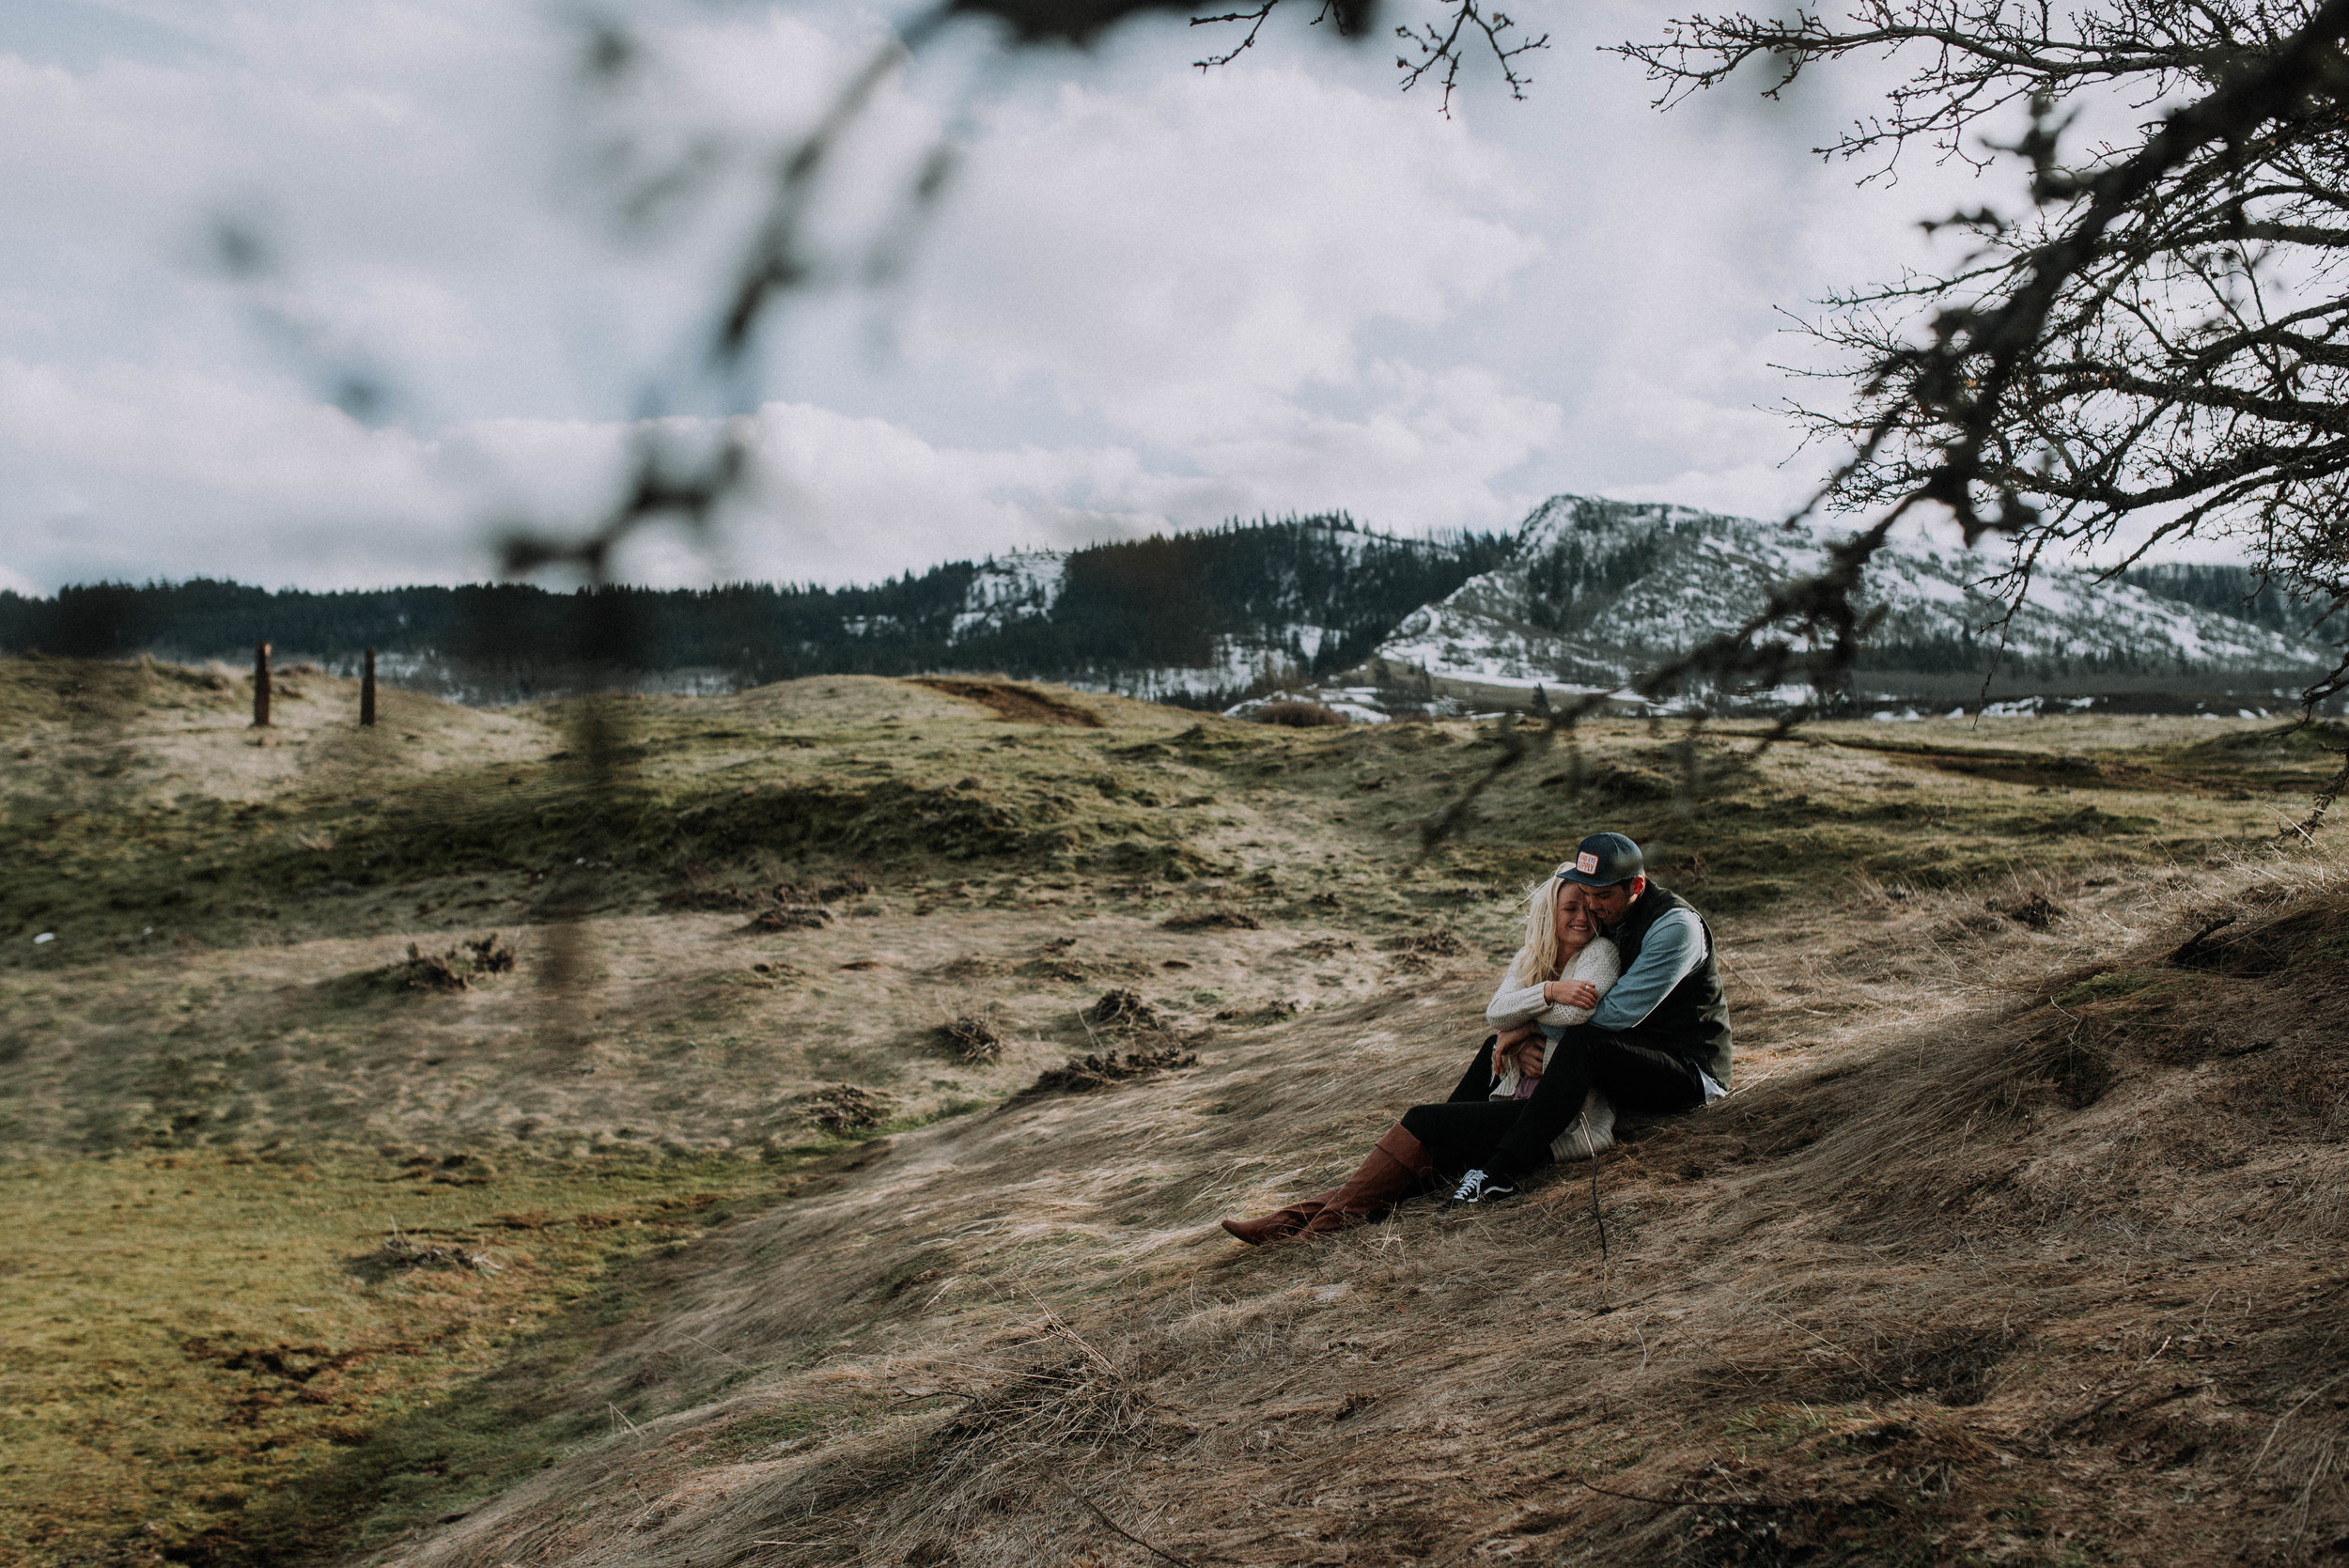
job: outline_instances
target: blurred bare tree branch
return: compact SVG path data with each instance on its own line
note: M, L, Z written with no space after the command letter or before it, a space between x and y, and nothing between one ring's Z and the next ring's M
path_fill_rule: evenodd
M1776 98L1811 67L1845 56L1891 54L1914 62L1883 108L1815 152L1889 169L1912 143L1984 167L2001 151L2029 162L2031 210L2012 219L1983 208L1933 225L1971 236L1977 248L1949 270L1836 297L1815 334L1844 353L1848 406L1795 410L1815 437L1849 443L1853 455L1809 506L1894 518L1926 501L1952 513L1969 542L1997 532L2014 547L2000 585L2015 608L2044 555L2108 545L2126 520L2153 524L2116 573L2161 540L2218 535L2245 537L2263 574L2325 618L2349 608L2349 313L2338 266L2349 247L2346 0L2275 5L2260 0L2127 0L2061 17L2031 0L1864 0L1840 23L1806 10L1785 19L1701 14L1670 23L1661 41L1620 45L1616 53L1645 65L1665 106L1760 65ZM2140 124L2135 146L2100 145L2076 164L2062 161L2061 142L2081 106L2170 104ZM2302 722L2349 687L2349 647L2304 693ZM2029 127L2014 146L1967 142L1988 119L2027 107Z
M2058 18L2042 6L1997 0L1866 0L1840 25L1805 11L1786 21L1701 15L1671 24L1662 42L1620 46L1659 83L1666 104L1764 63L1774 97L1818 62L1903 51L1915 68L1888 96L1885 109L1816 151L1889 167L1911 143L1983 164L2002 151L2029 162L2033 210L2012 220L1984 209L1944 221L1977 244L1954 268L1836 297L1815 333L1844 354L1850 407L1797 410L1815 436L1851 442L1857 454L1822 497L1834 509L1867 512L1933 500L1953 512L1970 539L1996 530L2015 544L2003 587L2016 604L2044 555L2108 544L2126 519L2153 524L2117 572L2161 540L2222 534L2246 538L2262 571L2321 614L2349 606L2349 306L2337 268L2349 248L2349 142L2344 141L2343 6L2136 0ZM2135 147L2098 146L2077 166L2060 158L2068 112L2093 97L2177 105L2143 122ZM2027 106L2030 127L2013 147L1967 142L1993 115ZM2305 712L2349 688L2349 656L2304 693Z

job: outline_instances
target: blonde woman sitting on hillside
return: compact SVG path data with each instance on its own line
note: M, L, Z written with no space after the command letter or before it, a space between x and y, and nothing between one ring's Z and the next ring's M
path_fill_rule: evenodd
M1581 886L1552 875L1528 890L1526 937L1486 1012L1498 1032L1488 1037L1446 1103L1414 1106L1381 1140L1353 1175L1340 1187L1254 1219L1221 1221L1228 1234L1252 1246L1299 1234L1333 1232L1373 1216L1418 1190L1432 1172L1491 1172L1521 1149L1512 1173L1557 1159L1587 1157L1609 1142L1614 1111L1595 1087L1564 1106L1556 1094L1534 1097L1562 1032L1586 1023L1622 970L1614 943L1599 934ZM1501 1197L1488 1174L1482 1197Z

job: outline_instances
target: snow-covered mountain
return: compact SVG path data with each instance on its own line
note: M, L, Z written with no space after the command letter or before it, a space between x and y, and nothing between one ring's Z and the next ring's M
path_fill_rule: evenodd
M1741 624L1773 585L1822 566L1822 536L1680 507L1555 496L1513 533L1398 537L1362 527L1342 514L1270 519L1091 546L949 562L882 582L850 586L739 584L709 590L615 589L630 634L601 663L574 665L553 651L579 647L579 601L524 584L397 588L326 594L210 582L80 585L41 599L0 590L0 648L94 656L233 657L257 641L343 669L374 647L388 670L442 671L450 692L550 694L607 680L615 662L648 691L677 681L743 685L832 673L990 672L1218 706L1268 691L1329 687L1331 703L1422 709L1437 699L1484 707L1538 685L1612 691L1702 639ZM2334 661L2339 648L2304 631L2305 611L2235 567L2151 567L2119 583L2049 567L2007 631L1995 693L1983 689L2001 605L1975 585L1994 572L1996 558L1913 544L1888 549L1871 567L1865 595L1888 613L1860 657L1855 694L1915 703L2049 698L2259 697Z
M1681 507L1560 495L1539 505L1521 526L1513 558L1407 617L1378 646L1373 661L1493 686L1612 688L1703 639L1735 628L1762 607L1773 585L1823 568L1827 536ZM2318 664L2319 645L2226 614L2067 567L2041 567L2026 602L2003 631L2002 667L2055 679L2092 674L2197 676L2298 673ZM1862 668L1957 673L1980 668L1999 640L2003 603L1976 586L1998 568L1989 555L1898 542L1879 552L1865 573L1863 603L1887 610Z

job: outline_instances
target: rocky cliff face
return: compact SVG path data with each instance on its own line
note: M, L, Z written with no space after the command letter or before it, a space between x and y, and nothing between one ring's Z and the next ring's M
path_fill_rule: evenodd
M1735 628L1762 607L1774 584L1822 569L1829 536L1675 506L1560 495L1543 504L1523 523L1513 558L1407 617L1377 648L1377 659L1433 675L1498 686L1612 688L1703 639ZM2093 674L2146 676L2291 675L2331 661L2315 642L2068 567L2042 567L2021 610L2000 632L2004 603L1976 585L1998 567L1991 555L1896 542L1869 567L1863 602L1886 610L1862 670L1963 673L1983 668L1996 649L2005 669L2057 679Z

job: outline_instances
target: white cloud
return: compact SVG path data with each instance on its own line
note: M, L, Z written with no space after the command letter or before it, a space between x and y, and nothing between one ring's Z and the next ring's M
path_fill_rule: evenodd
M21 503L6 531L8 567L24 582L202 575L317 587L476 579L493 567L493 521L581 533L607 507L641 435L689 447L715 434L708 421L612 422L509 418L471 421L428 437L400 427L369 428L298 392L117 365L78 370L0 359L0 489ZM1377 396L1360 418L1299 412L1247 437L1176 456L1121 442L987 446L932 442L900 424L802 403L770 403L747 422L759 475L707 550L658 530L630 548L626 575L668 583L758 579L862 582L967 556L1039 546L1065 548L1244 515L1341 508L1417 529L1508 521L1528 501L1495 485L1556 427L1555 407L1506 391L1474 369L1435 374L1383 365L1365 378Z
M630 572L659 571L667 582L752 578L863 582L946 561L1026 548L1065 548L1245 516L1346 509L1413 530L1511 520L1525 509L1527 497L1497 494L1492 484L1555 427L1556 410L1531 398L1500 395L1474 370L1435 377L1382 366L1372 377L1392 394L1361 420L1302 415L1244 442L1203 446L1191 470L1153 461L1149 451L1124 444L983 448L934 444L897 425L801 404L769 404L754 424L762 486L731 520L714 557L694 558L666 541L630 560Z
M1494 214L1517 205L1509 167L1499 150L1422 109L1317 80L1299 70L1181 77L1131 98L1065 85L1048 109L1005 108L992 119L933 249L953 258L925 287L910 342L916 353L967 355L998 381L1039 374L1073 399L1096 404L1119 428L1167 443L1235 438L1288 415L1287 400L1311 383L1356 384L1359 331L1377 318L1433 327L1538 256L1543 244Z
M1709 511L1767 520L1788 516L1810 500L1817 482L1809 472L1767 464L1750 463L1720 468L1686 470L1657 482L1607 487L1603 493L1610 499L1680 505Z
M0 489L12 503L5 535L8 565L16 574L50 588L73 580L233 575L253 582L337 585L407 578L420 568L432 581L466 574L452 557L464 532L454 491L431 473L428 446L402 430L373 430L297 395L197 375L112 364L76 370L0 359Z
M737 576L855 581L1025 544L1066 545L1252 514L1344 508L1384 528L1506 527L1548 490L1572 489L1769 513L1800 493L1824 455L1778 467L1792 450L1772 309L1892 268L1917 249L1904 220L1951 196L1929 172L1888 198L1802 155L1851 105L1814 86L1791 115L1713 102L1655 117L1634 72L1583 45L1654 29L1641 8L1563 15L1528 104L1468 95L1453 121L1394 90L1379 51L1319 52L1291 37L1204 77L1179 24L1123 34L1098 54L1034 58L1001 80L949 50L883 89L853 139L822 232L842 244L871 232L972 82L1015 80L1016 92L977 101L965 165L898 296L804 303L786 323L756 420L767 479L709 555L667 537L631 548L630 569L663 582ZM692 364L776 144L887 37L879 11L769 6L636 8L658 50L644 85L595 117L576 96L575 39L537 0L250 0L211 8L125 0L120 14L158 20L41 54L0 20L0 584L201 573L319 586L476 577L490 567L487 520L518 515L576 528L606 505L640 411L716 404L654 393ZM226 207L267 222L287 263L269 297L333 354L391 373L393 424L370 430L320 400L329 374L251 330L241 299L195 265L206 215ZM657 157L714 135L716 186L697 216L625 245L582 179L604 135L626 127ZM900 350L876 361L860 332L878 310Z
M578 527L609 501L639 383L690 349L767 165L739 156L801 127L829 90L886 35L868 21L683 9L659 25L647 84L599 119L565 107L568 37L525 9L434 0L263 1L208 16L186 54L58 67L0 55L0 194L37 221L0 244L12 282L0 309L0 557L31 582L202 572L318 585L478 575L485 519L520 516ZM1261 511L1346 509L1392 527L1506 523L1526 498L1494 489L1558 429L1555 404L1491 371L1361 350L1375 324L1438 329L1538 256L1503 156L1423 107L1285 68L1201 78L1186 70L1131 96L1071 85L986 113L944 217L927 236L895 380L823 342L825 309L793 341L786 380L830 392L778 398L757 420L770 484L715 557L648 542L630 560L670 581L730 575L856 579L1028 543L1065 545ZM715 134L723 188L700 219L648 247L613 249L568 180L615 129L661 155ZM850 146L832 238L869 231L942 118L914 92L892 83ZM192 267L205 214L223 208L257 214L283 249L264 299L333 364L307 365L245 326L240 298ZM401 397L388 427L367 430L318 398L342 365L387 368ZM911 418L892 411L910 380L932 396Z
M1260 496L1256 509L1342 510L1405 533L1511 523L1539 497L1494 488L1506 475L1557 439L1563 421L1557 405L1511 387L1486 370L1465 366L1432 372L1406 363L1381 362L1364 378L1373 396L1361 418L1346 418L1294 411L1244 433L1198 446L1201 465Z

